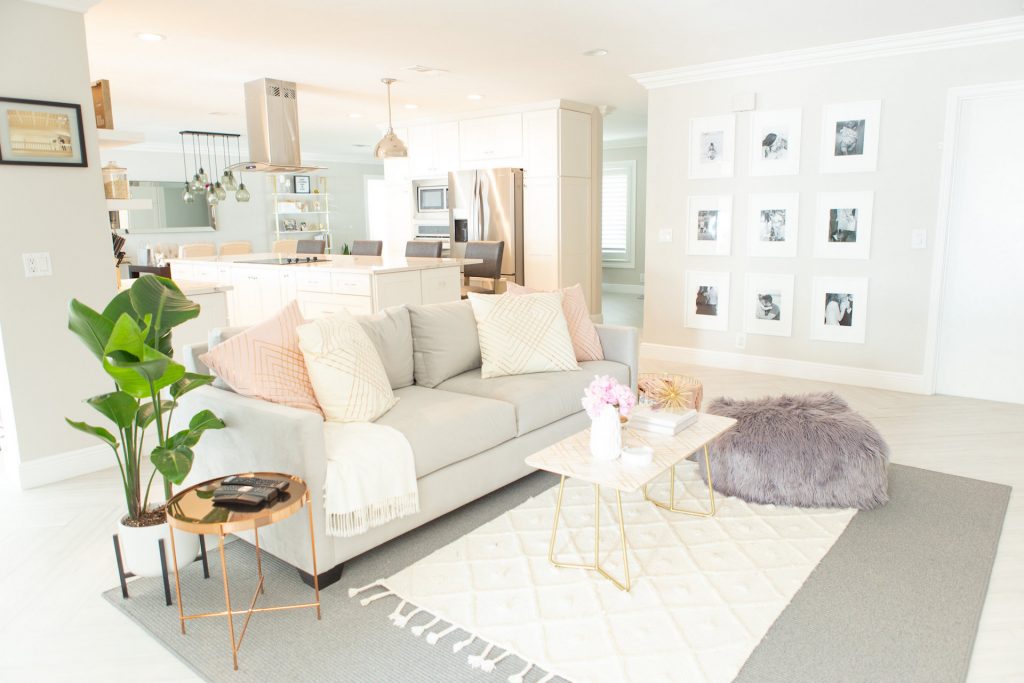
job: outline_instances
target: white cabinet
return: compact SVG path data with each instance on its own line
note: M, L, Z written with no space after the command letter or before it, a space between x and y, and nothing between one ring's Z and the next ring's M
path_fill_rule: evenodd
M409 129L408 147L409 151L410 174L413 179L446 177L448 172L459 170L459 124L455 122L425 126L414 126Z
M417 305L422 303L420 281L420 273L416 270L381 274L375 276L374 289L374 302L373 311L405 303Z
M588 178L592 177L591 136L591 116L581 112L562 109L552 109L525 113L523 117L523 165L529 177L567 176Z
M424 305L458 300L461 295L461 270L457 267L452 268L440 268L420 271L421 285L421 301Z
M528 175L524 182L524 285L537 289L550 290L559 288L558 267L558 258L560 237L559 224L558 178L553 176L547 177L535 177Z
M295 277L291 274L281 273L269 268L253 268L235 267L232 272L231 283L234 288L233 306L230 315L232 325L242 326L255 324L279 311L285 303L282 287L282 276Z
M523 149L523 114L509 114L505 115L464 120L459 122L459 149L462 162L475 162L495 160L521 160Z

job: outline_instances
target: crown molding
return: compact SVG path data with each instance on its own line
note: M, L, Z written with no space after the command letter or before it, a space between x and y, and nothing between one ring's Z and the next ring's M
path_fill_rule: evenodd
M670 69L646 72L632 75L635 80L646 88L651 89L779 71L798 69L822 65L997 43L1024 39L1024 16L996 20L830 45L692 65Z
M616 149L639 148L646 148L647 144L647 137L634 137L632 138L623 138L607 140L603 140L603 149Z
M381 161L373 157L372 148L361 154L327 154L309 153L303 155L303 161L314 163L338 163L376 165L382 165ZM167 154L181 156L182 152L179 144L151 141L140 143L111 150L109 155L116 157L118 151L125 151L131 153Z
M45 6L84 14L86 12L94 6L98 4L100 0L27 0L32 3Z

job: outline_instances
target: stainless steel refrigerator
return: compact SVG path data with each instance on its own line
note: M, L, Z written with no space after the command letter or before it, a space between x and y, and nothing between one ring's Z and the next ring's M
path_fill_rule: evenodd
M448 174L449 225L452 257L464 257L467 241L504 241L504 247L501 271L503 278L520 284L524 283L523 228L523 170L515 167L452 172Z

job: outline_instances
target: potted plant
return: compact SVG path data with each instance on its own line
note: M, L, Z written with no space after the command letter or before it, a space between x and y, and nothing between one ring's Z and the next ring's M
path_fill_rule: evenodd
M187 298L172 281L152 274L137 279L131 288L117 294L100 313L73 298L69 307L69 329L80 338L115 384L114 391L89 398L85 401L114 425L114 430L66 419L71 427L100 439L112 449L118 465L125 497L126 513L118 525L125 570L141 576L161 575L158 539L168 537L163 504L152 504L150 495L154 477L158 472L163 480L164 502L170 498L173 484L182 484L190 471L194 457L193 449L206 430L224 428L224 423L207 409L192 416L187 427L172 434L171 422L179 397L214 380L212 376L186 372L182 365L172 360L171 329L198 316L201 307ZM193 560L198 552L198 536L181 534L177 552L179 568ZM142 473L143 457L147 454L155 469L147 478ZM146 446L147 432L151 432L156 445Z

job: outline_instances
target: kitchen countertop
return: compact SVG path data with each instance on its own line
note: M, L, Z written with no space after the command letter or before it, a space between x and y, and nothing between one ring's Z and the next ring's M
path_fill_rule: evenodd
M374 274L434 269L482 263L481 259L447 258L429 258L394 256L363 256L317 255L320 261L313 263L306 263L283 265L247 263L249 261L274 258L287 255L268 253L253 253L240 255L168 259L172 267L175 262L192 263L229 263L250 268L312 268L334 272Z
M230 285L208 282L176 281L175 283L186 297L222 292L226 292L234 288ZM130 288L135 279L122 279L119 292Z

